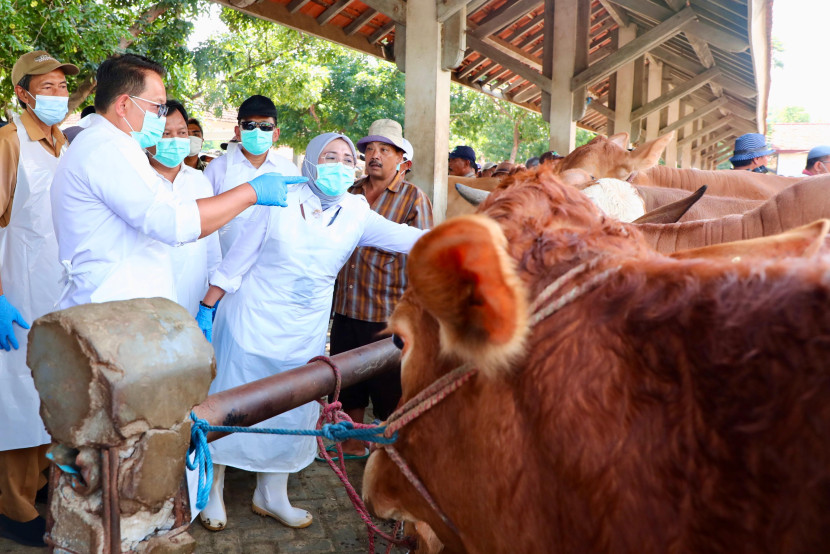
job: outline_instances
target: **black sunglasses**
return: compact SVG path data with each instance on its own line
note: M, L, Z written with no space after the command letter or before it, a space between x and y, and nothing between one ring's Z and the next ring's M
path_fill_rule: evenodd
M254 130L258 128L266 132L272 132L277 126L273 123L267 122L245 121L240 121L239 124L241 129L246 131L250 131Z

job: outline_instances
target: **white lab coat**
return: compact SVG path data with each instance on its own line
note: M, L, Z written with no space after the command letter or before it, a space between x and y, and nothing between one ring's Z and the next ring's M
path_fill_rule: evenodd
M265 162L256 169L244 155L238 143L229 143L227 153L212 161L205 170L205 175L212 184L215 196L225 192L262 174L273 172L286 176L298 176L302 174L295 165L272 150L268 151ZM255 207L250 207L241 213L219 230L220 243L223 257L227 253L243 226L251 216Z
M49 190L59 160L30 138L19 118L14 116L20 148L16 185L9 224L0 230L0 272L5 296L28 323L52 311L60 293L61 266L58 262ZM51 439L42 422L39 412L40 400L29 369L26 364L28 331L12 324L20 349L7 352L0 351L0 450L27 448L49 443Z
M79 123L88 125L86 130L78 135L59 164L52 187L51 196L60 260L64 267L64 290L59 304L62 309L85 303L149 297L163 297L176 301L173 274L168 245L178 245L195 241L201 233L200 215L195 200L180 199L164 184L164 180L152 169L145 153L135 140L98 114L92 114Z
M210 387L211 394L304 365L311 358L324 353L334 283L340 269L357 246L372 246L396 252L408 252L414 243L425 231L386 220L371 209L363 196L346 194L339 203L322 212L320 202L306 183L289 188L287 208L258 208L210 281L228 292L218 308L213 334L217 363L217 376ZM225 437L210 444L213 462L259 472L297 472L313 460L316 444L313 437L240 434ZM318 404L312 402L260 423L257 427L303 429L313 429L318 416Z
M174 279L177 301L195 317L199 308L199 303L207 292L209 275L215 271L222 259L218 234L214 232L208 236L193 242L176 247L169 247L174 273ZM194 200L213 196L213 191L210 183L200 171L183 164L172 183L162 176L166 186L182 199Z

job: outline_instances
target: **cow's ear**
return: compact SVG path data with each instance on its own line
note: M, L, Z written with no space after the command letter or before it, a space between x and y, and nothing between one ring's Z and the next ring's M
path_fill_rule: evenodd
M657 165L664 150L674 136L674 131L673 131L652 141L646 143L632 151L630 154L631 165L633 170L643 170L648 169Z
M522 352L527 328L527 297L525 288L507 251L507 241L500 227L492 220L484 216L472 215L454 218L436 227L417 242L409 255L407 269L410 286L421 303L439 322L442 352L457 356L464 361L473 363L482 371L493 375L506 366L512 358Z
M624 149L628 149L629 142L630 140L630 136L628 132L620 132L622 133L617 133L608 137L608 141L619 146Z

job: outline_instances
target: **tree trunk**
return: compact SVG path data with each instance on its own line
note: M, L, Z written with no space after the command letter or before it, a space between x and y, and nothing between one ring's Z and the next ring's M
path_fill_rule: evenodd
M516 163L516 159L521 138L519 128L520 124L519 120L513 122L513 144L511 152L509 161L512 163Z
M149 8L137 18L136 22L129 29L129 37L122 38L119 42L119 49L126 50L135 40L141 33L146 25L150 24L167 11L170 8L161 1ZM73 111L85 101L88 96L94 92L96 84L94 73L85 76L76 89L70 96L69 103L69 113Z

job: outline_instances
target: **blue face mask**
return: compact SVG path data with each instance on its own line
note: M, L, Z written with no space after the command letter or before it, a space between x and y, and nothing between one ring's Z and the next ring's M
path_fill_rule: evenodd
M169 168L173 168L179 166L182 162L190 153L190 140L185 138L162 138L156 145L156 153L153 157L163 165Z
M259 155L265 153L271 146L273 142L273 132L267 131L263 131L259 129L255 129L249 131L245 130L241 131L241 142L243 147L250 153L254 155Z
M354 182L355 176L354 169L341 163L334 163L330 164L316 164L317 176L315 183L322 193L328 196L335 197L339 196L345 193Z
M131 130L131 135L139 144L143 148L148 148L156 145L163 135L166 123L166 117L160 117L156 114L154 114L142 109L132 98L129 99L144 113L144 117L141 130L135 131L125 117L124 119Z
M41 122L47 125L54 125L63 121L68 111L68 97L56 96L46 96L40 95L34 96L27 91L28 95L36 100L36 107L31 109Z

